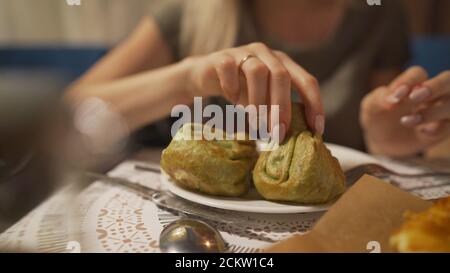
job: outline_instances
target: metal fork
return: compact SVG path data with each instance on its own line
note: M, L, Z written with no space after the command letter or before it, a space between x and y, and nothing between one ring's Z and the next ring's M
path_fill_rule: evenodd
M219 209L208 207L177 197L166 191L152 188L148 186L139 184L120 177L111 177L103 174L92 172L83 172L82 174L88 178L124 187L135 192L152 201L158 206L177 215L194 217L209 221L212 221L220 223L237 225L246 223L248 219L240 219L227 211ZM150 166L139 165L139 169L153 172L160 169Z
M355 183L365 174L371 175L381 179L389 181L392 184L403 189L408 191L432 188L450 185L450 172L436 172L432 173L410 174L401 174L394 171L388 169L380 165L376 164L363 164L365 165L360 165L346 171L345 172L347 187L351 186ZM403 186L409 182L417 182L419 179L429 179L433 180L433 184L428 186L412 187L407 187ZM400 180L404 183L399 183Z

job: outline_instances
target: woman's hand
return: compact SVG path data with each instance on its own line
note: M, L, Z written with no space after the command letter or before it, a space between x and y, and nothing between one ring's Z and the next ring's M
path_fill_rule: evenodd
M291 84L297 90L305 105L308 125L321 135L324 130L324 114L318 81L311 75L282 52L272 50L263 44L259 43L254 43L249 45L223 50L209 55L189 58L187 60L191 65L188 81L189 91L192 96L209 96L222 95L231 102L245 105L249 104L257 106L262 105L279 105L280 112L279 117L280 122L279 126L280 140L282 141L290 125L291 119ZM249 56L246 60L242 64L242 60ZM276 124L272 124L272 130Z
M450 71L444 72L430 80L425 70L420 67L412 67L397 78L388 86L380 87L366 96L361 105L361 121L369 148L373 153L399 157L413 155L423 151L445 139L450 137Z

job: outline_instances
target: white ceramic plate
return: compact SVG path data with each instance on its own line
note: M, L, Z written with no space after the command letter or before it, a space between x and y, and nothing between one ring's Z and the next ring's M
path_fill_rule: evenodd
M275 202L264 200L258 193L253 186L246 195L237 198L217 197L190 191L179 186L175 183L162 171L161 179L162 185L175 195L193 202L212 207L228 210L258 213L301 213L323 211L327 210L334 202L321 205L302 205L287 203ZM364 153L348 148L332 144L326 144L332 153L339 161L343 169L346 170L356 165L367 163L374 163L377 161L372 157Z

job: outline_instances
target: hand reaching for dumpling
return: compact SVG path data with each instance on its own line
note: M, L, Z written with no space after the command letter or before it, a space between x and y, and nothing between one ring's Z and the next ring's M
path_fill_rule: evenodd
M277 150L261 154L253 170L253 178L255 187L265 199L279 201L287 201L305 204L327 203L342 193L345 188L345 178L338 162L323 143L321 136L315 135L309 131L304 117L304 109L298 105L293 105L293 121L286 140L280 146ZM184 133L179 131L169 146L163 151L161 165L164 171L178 184L186 188L208 194L215 195L236 197L245 193L249 186L249 179L257 155L254 142L250 141L217 140L184 140L177 135Z

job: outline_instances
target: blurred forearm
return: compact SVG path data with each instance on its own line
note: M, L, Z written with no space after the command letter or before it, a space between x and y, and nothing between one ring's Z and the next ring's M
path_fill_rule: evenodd
M187 104L191 102L191 98L188 92L186 92L186 76L189 70L188 62L184 61L161 68L118 79L103 83L92 83L76 84L67 92L66 97L70 104L76 104L88 98L95 97L99 98L111 104L115 111L119 112L123 117L131 130L135 130L145 125L155 121L168 115L174 105L181 104Z
M183 61L170 65L173 61L172 53L160 33L155 21L150 17L145 17L129 37L112 50L76 82L71 86L66 94L67 101L71 104L75 104L88 98L97 97L111 104L115 111L119 112L128 124L130 130L134 130L168 115L173 106L181 103L186 104L191 101L186 91L185 80L186 74L189 70L187 61Z

